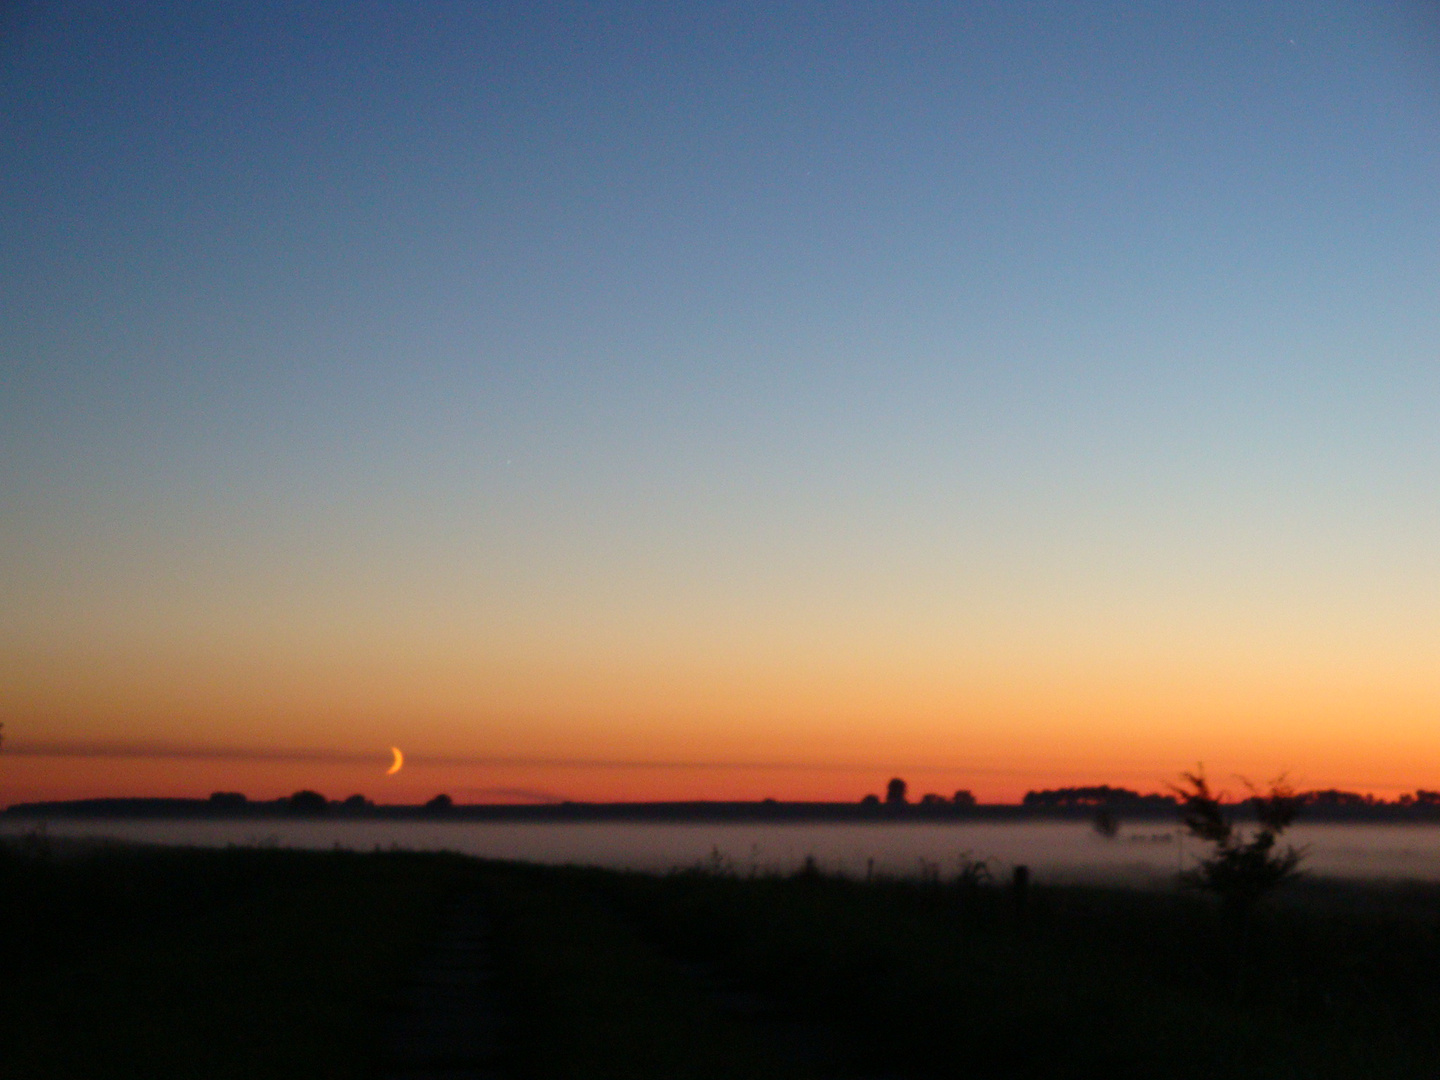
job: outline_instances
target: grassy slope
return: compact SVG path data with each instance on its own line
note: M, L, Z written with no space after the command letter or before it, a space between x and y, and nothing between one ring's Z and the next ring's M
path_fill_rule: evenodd
M749 1026L718 1009L694 980L638 935L634 926L618 915L608 897L574 885L576 879L566 872L513 867L492 869L484 876L496 917L498 956L515 1019L511 1031L511 1069L516 1076L559 1080L600 1080L648 1077L696 1080L801 1078L809 1075L804 1064L790 1060Z
M1003 890L888 882L869 885L812 877L746 880L694 873L664 877L485 863L435 855L125 850L61 859L0 858L0 1077L354 1077L375 1060L374 1019L456 889L479 889L492 908L502 991L514 1021L507 1032L510 1067L517 1080L570 1078L875 1076L1138 1077L1406 1077L1440 1074L1440 889L1394 893L1312 887L1310 899L1265 911L1242 946L1198 898L1090 889L1037 889L1022 916ZM698 969L788 1008L831 1053L798 1058L777 1041L775 1025L729 1008Z
M453 877L453 867L439 859L255 850L208 851L119 849L56 859L0 858L0 956L6 975L0 991L0 1074L9 1077L363 1077L372 1058L370 1022L402 970L410 964Z
M1022 917L1010 908L1005 892L887 883L870 886L824 879L740 881L697 874L655 878L583 871L549 872L548 889L573 896L572 903L606 911L662 955L717 964L743 983L787 1002L827 1030L859 1074L1038 1077L1405 1077L1440 1074L1440 895L1402 915L1382 897L1362 911L1328 912L1312 904L1264 912L1242 946L1204 903L1192 897L1078 889L1039 891Z

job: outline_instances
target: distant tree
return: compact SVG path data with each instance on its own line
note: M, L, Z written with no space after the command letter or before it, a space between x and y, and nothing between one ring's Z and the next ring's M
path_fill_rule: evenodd
M211 794L208 801L216 809L232 810L245 807L248 802L247 796L239 792L224 792L218 791Z
M1026 792L1021 802L1026 807L1043 809L1056 808L1088 808L1104 806L1118 808L1156 810L1175 807L1176 803L1175 797L1159 794L1142 795L1132 790L1102 785L1092 785Z
M1223 809L1220 796L1211 790L1202 770L1183 774L1184 785L1173 788L1181 801L1183 827L1192 835L1211 846L1211 851L1194 869L1184 872L1182 879L1187 885L1216 895L1230 914L1242 923L1257 903L1277 887L1296 876L1304 853L1290 846L1283 851L1276 850L1277 837L1294 822L1303 801L1282 779L1273 781L1267 793L1256 792L1249 801L1260 827L1247 839Z
M927 807L940 807L948 804L948 801L942 796L937 793L926 793L921 797L920 804Z
M301 790L292 794L288 800L289 809L293 812L304 814L322 814L328 809L328 802L322 794L311 790Z
M887 785L886 803L893 805L903 805L907 803L907 794L908 786L904 780L897 777L890 780Z
M974 807L976 804L976 799L972 792L968 790L962 789L955 792L952 801L957 807Z
M872 793L864 796L860 801L860 805L865 808L878 807L880 804L880 798L876 795Z
M449 795L441 793L435 796L425 804L426 809L433 812L443 812L452 809L453 805L453 801Z
M1376 805L1374 795L1331 789L1306 792L1299 796L1303 805L1320 808L1351 808Z
M342 804L345 808L353 810L366 808L373 805L369 799L360 794L355 794L346 798Z

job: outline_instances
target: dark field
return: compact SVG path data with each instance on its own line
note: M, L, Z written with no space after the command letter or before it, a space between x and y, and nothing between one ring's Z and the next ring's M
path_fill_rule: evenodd
M483 991L500 1026L484 1069L413 1071L405 1075L545 1077L1416 1077L1440 1075L1440 888L1300 882L1239 927L1199 896L1034 885L1022 906L1009 889L983 882L843 881L814 874L752 879L698 872L658 876L494 863L434 854L113 848L55 849L0 849L0 1075L7 1077L374 1077L400 1075L385 1042L406 979L455 925L456 911L475 911L489 943Z

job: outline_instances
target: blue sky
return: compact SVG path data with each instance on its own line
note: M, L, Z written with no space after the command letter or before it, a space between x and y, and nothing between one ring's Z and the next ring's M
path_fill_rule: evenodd
M175 680L286 644L265 670L308 685L317 655L352 651L415 672L443 654L451 680L467 649L541 657L560 681L599 665L614 693L703 753L729 747L680 671L741 680L785 659L814 676L867 665L956 703L949 667L1004 670L1000 682L1099 663L1118 682L1190 663L1188 686L1233 677L1238 663L1289 670L1320 701L1336 662L1429 699L1423 660L1440 641L1435 564L1440 317L1440 38L1427 8L1343 3L671 5L509 4L37 5L8 25L0 90L0 480L10 512L0 534L4 640L19 687L0 707L35 739L181 738ZM468 746L464 716L557 716L569 705L459 694L404 721L448 752ZM266 726L232 715L205 738L223 744L281 742L298 697ZM338 747L379 733L394 717L303 730L295 739ZM104 659L109 681L82 702L62 690ZM612 721L575 716L559 727L603 747ZM1344 747L1298 741L1294 757L1332 762ZM929 728L895 738L898 757L936 744ZM977 704L955 735L1005 727ZM823 732L831 701L796 732ZM473 736L490 753L512 736Z

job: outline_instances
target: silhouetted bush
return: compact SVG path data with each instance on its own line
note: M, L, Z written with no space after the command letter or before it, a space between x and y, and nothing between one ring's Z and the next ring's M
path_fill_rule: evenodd
M958 861L956 885L963 892L972 891L982 886L991 884L993 880L987 860L971 858L971 853L967 851L962 853Z
M1092 826L1097 834L1107 839L1113 839L1118 835L1119 827L1119 820L1113 811L1107 806L1101 806L1096 812L1092 820Z
M1243 919L1260 899L1297 874L1303 853L1292 847L1276 851L1277 837L1296 819L1302 799L1281 780L1273 782L1267 795L1256 794L1249 800L1260 826L1248 840L1223 810L1219 796L1212 792L1202 771L1183 774L1187 786L1174 789L1182 801L1183 825L1190 834L1213 846L1211 854L1201 859L1194 869L1182 873L1182 880L1192 887L1215 894L1233 916Z

